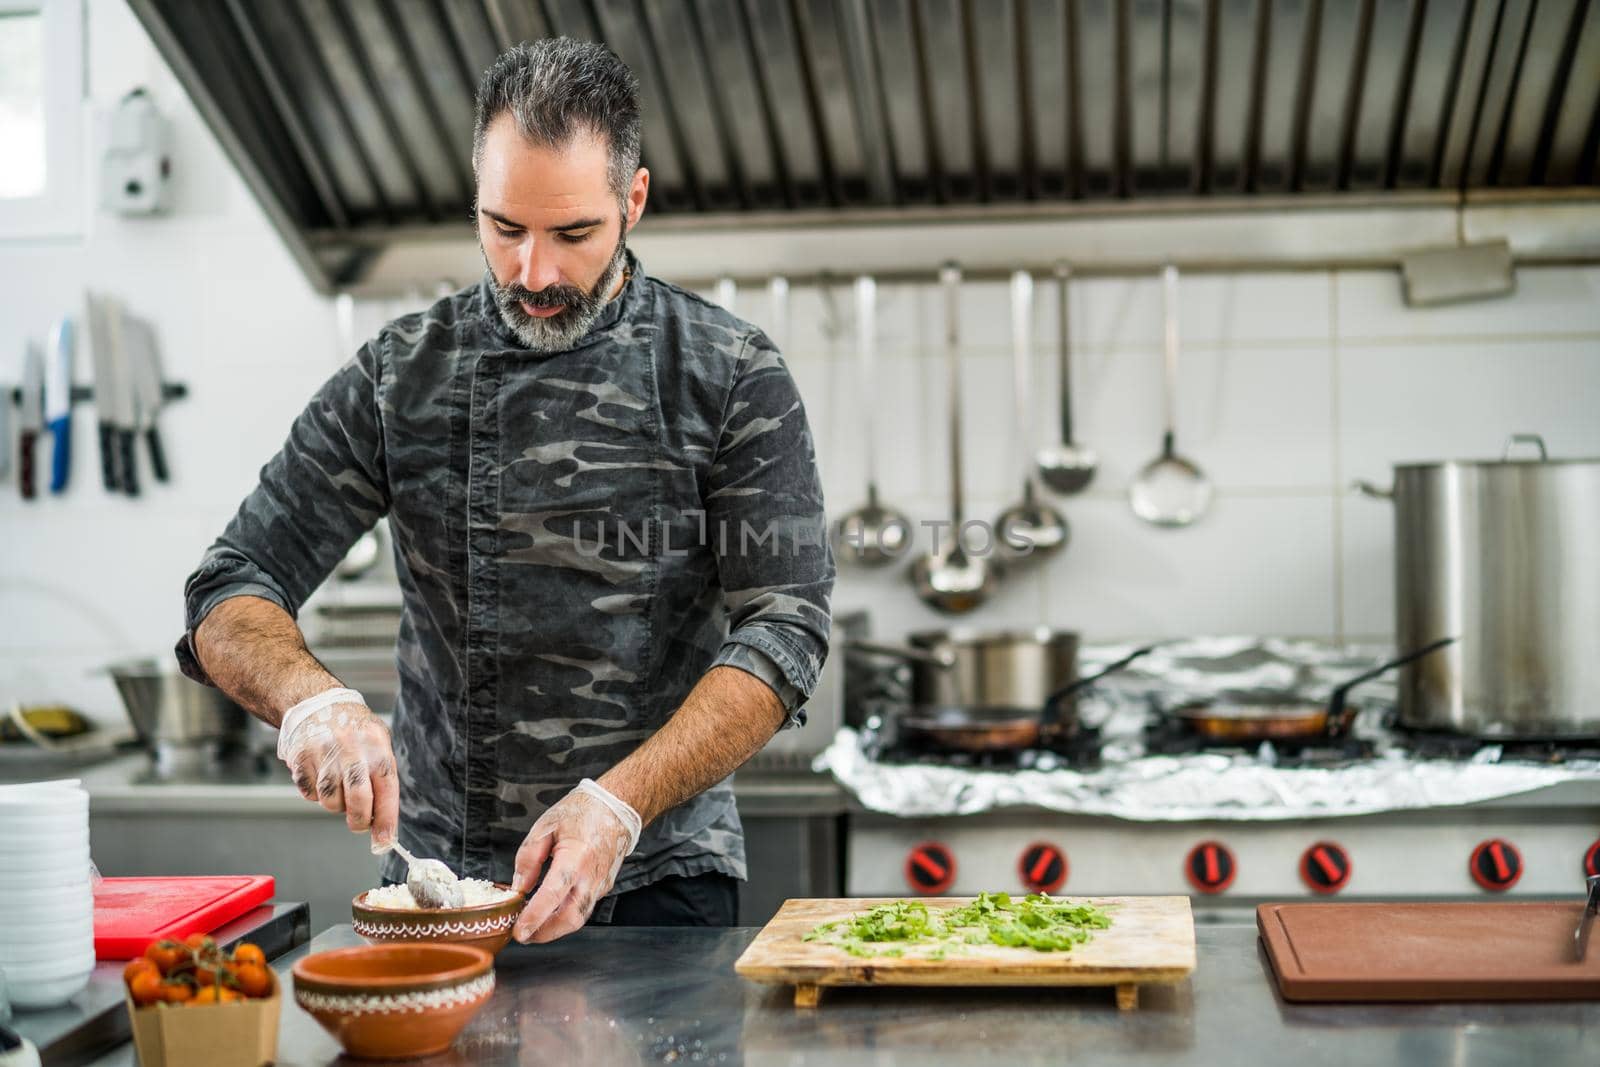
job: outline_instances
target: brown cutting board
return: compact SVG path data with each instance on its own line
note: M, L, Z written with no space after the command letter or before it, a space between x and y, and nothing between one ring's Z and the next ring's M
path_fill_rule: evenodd
M1258 927L1284 998L1293 1001L1411 1001L1600 999L1600 928L1584 962L1573 960L1573 935L1583 907L1581 903L1484 902L1459 904L1362 904L1316 903L1262 905L1257 911Z
M816 1004L818 987L869 985L926 986L1117 986L1119 1007L1134 1007L1139 985L1182 982L1196 967L1194 925L1187 896L1070 898L1110 909L1112 925L1068 952L1050 952L992 945L967 946L938 960L903 957L855 957L836 947L802 940L815 927L889 901L885 899L789 899L738 959L736 973L752 981L795 986L797 1004ZM950 908L970 903L972 898L925 898L929 908Z

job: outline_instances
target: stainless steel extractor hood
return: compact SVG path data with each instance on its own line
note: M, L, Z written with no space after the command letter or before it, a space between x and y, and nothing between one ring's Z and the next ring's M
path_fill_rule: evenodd
M316 285L325 291L354 284L390 242L437 233L460 239L470 213L472 96L478 75L509 43L556 33L606 41L632 66L644 87L644 160L653 173L651 214L714 223L863 217L1053 213L1129 201L1237 210L1259 200L1507 190L1596 190L1600 123L1600 3L1595 0L207 0L129 0Z

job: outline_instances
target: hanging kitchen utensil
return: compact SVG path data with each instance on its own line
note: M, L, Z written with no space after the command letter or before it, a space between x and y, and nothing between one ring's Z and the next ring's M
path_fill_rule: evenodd
M50 493L58 495L65 491L70 476L72 385L74 373L75 335L74 323L71 318L62 318L51 330L47 355L44 401L44 417L52 436Z
M1017 271L1011 277L1012 338L1013 346L1013 386L1016 421L1014 431L1019 461L1024 470L1023 500L1003 511L996 520L994 534L997 555L1004 562L1013 563L1046 558L1065 547L1070 538L1070 529L1066 520L1056 509L1037 500L1035 486L1035 474L1031 461L1032 454L1031 327L1033 300L1033 279L1026 271Z
M1096 473L1098 460L1095 451L1075 444L1072 423L1070 317L1070 272L1065 263L1058 263L1055 269L1058 302L1057 327L1060 391L1060 423L1061 439L1059 443L1039 451L1037 461L1039 474L1045 485L1057 494L1069 495L1081 492L1091 483Z
M112 398L117 392L116 367L112 357L112 345L107 318L106 299L91 292L85 292L85 339L90 351L93 370L93 387L103 485L108 492L118 492L121 488L120 472L117 451L116 427L112 415Z
M110 379L114 386L106 402L115 442L116 483L127 496L139 495L139 481L134 444L138 427L137 405L127 333L127 314L121 303L113 297L103 298L101 305L109 346Z
M1356 686L1425 657L1457 640L1449 636L1392 659L1339 684L1331 693L1326 705L1275 693L1222 694L1207 700L1189 703L1172 710L1169 714L1204 739L1221 743L1253 743L1263 741L1310 741L1345 737L1354 721L1354 710L1348 706L1348 695Z
M1208 509L1212 496L1212 485L1196 465L1176 452L1175 433L1178 343L1177 268L1169 265L1163 271L1164 339L1163 384L1164 431L1161 454L1142 469L1130 487L1130 501L1135 514L1145 521L1158 526L1182 527L1197 521Z
M919 598L936 610L953 614L969 612L982 604L992 593L995 575L987 560L968 551L961 541L963 520L961 444L961 406L959 308L961 273L956 264L947 264L940 272L946 307L945 338L948 390L952 520L949 539L941 545L937 538L930 555L917 559L910 574Z
M24 350L22 379L20 387L20 413L18 417L18 458L20 495L25 499L33 499L36 495L35 444L44 424L44 388L45 375L43 354L36 342L28 341Z
M152 472L156 480L164 483L169 481L170 475L163 444L157 424L157 417L164 402L162 371L153 324L133 316L127 316L124 325L124 341L127 346L128 369L136 403L138 429L144 438L150 454Z
M912 529L910 521L901 511L880 502L876 477L876 422L871 401L877 396L875 316L876 286L870 275L856 278L854 287L856 307L856 346L860 377L858 402L862 415L863 464L866 474L866 503L840 518L835 527L835 539L839 553L845 560L872 567L882 566L898 559L908 546Z

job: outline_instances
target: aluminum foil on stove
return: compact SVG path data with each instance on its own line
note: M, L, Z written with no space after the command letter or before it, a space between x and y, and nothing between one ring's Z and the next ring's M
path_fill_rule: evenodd
M1376 756L1324 766L1279 766L1270 744L1252 752L1202 752L1180 755L1148 755L1143 747L1144 728L1165 709L1222 692L1276 692L1322 703L1336 686L1388 659L1390 650L1338 648L1316 643L1227 637L1172 642L1079 698L1080 720L1100 730L1101 766L1088 770L1054 765L1046 753L1029 769L998 769L879 761L863 732L844 727L814 763L815 770L829 773L872 811L910 817L974 814L1012 806L1149 821L1308 819L1469 804L1518 794L1573 780L1600 781L1600 760L1575 760L1557 764L1500 760L1500 749L1489 745L1467 759L1417 759L1386 725L1396 700L1393 674L1365 683L1351 695L1352 704L1362 709L1355 731L1373 744ZM1129 646L1083 649L1083 673L1132 650Z

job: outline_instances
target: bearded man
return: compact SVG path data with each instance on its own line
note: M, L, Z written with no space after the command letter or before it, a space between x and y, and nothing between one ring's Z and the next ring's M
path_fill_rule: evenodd
M746 858L729 776L786 724L798 724L827 652L833 572L812 440L796 386L770 339L721 308L647 275L625 241L645 210L650 173L641 167L638 83L618 57L599 44L552 38L508 50L483 77L477 97L474 145L475 225L488 270L479 283L387 325L317 392L185 588L187 629L176 649L186 673L221 689L279 731L279 750L301 792L385 849L397 839L414 854L444 860L459 876L498 880L531 895L514 928L519 941L549 941L594 922L652 924L733 924ZM294 615L358 537L387 515L403 603L397 654L399 694L391 728L309 653ZM391 852L383 875L403 881L406 867Z

